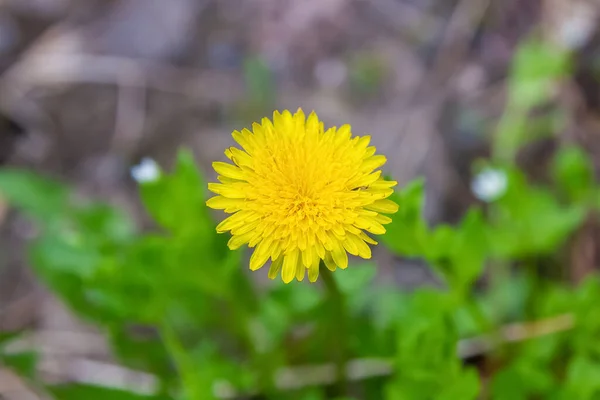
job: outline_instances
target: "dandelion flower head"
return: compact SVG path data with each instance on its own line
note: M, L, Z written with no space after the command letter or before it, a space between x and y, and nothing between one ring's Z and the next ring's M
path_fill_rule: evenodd
M397 182L384 180L380 168L386 161L385 155L376 155L369 136L352 136L350 125L325 130L314 111L307 118L300 108L295 114L274 112L272 121L267 118L252 125L252 130L233 131L233 138L242 148L231 147L224 152L232 163L218 162L212 163L221 183L209 183L209 190L218 195L207 200L207 206L233 214L216 226L219 233L230 232L229 249L236 249L246 244L254 249L250 261L250 270L257 270L271 260L268 276L273 280L280 272L284 282L289 283L295 278L302 281L307 273L311 282L317 281L321 260L331 272L338 267L344 269L348 266L348 253L368 260L371 256L370 244L378 244L366 233L381 234L386 232L384 225L392 220L383 214L394 214L399 207L388 198Z

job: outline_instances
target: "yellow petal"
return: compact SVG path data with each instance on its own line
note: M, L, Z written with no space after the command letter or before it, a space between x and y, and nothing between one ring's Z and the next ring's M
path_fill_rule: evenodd
M215 171L222 176L234 179L241 180L245 180L245 175L243 171L238 167L227 163L221 162L213 162L212 165Z
M232 146L229 150L229 154L228 156L236 165L241 166L252 167L254 163L252 157L247 153L242 150L238 149Z
M368 192L371 196L371 197L374 201L381 200L385 199L393 194L393 189L376 189L370 188L369 187Z
M323 259L326 266L329 270L333 272L334 271L337 269L337 266L330 252L327 252L324 259Z
M271 248L271 257L274 259L280 258L279 257L282 252L282 249L281 242L279 241L275 241L274 240L273 245Z
M315 141L318 137L320 132L319 126L319 122L317 114L313 111L314 112L311 112L307 120L306 125L306 134L307 140Z
M255 220L257 221L250 222L246 222L235 228L231 230L232 234L235 235L242 235L252 231L256 232L255 228L259 225L260 221L261 220Z
M368 159L374 155L376 151L376 147L374 146L370 146L369 148L368 146L362 158L364 160Z
M352 238L356 236L349 234L351 235L347 235L342 243L343 244L343 248L353 255L358 255L358 248L356 244L354 242Z
M377 181L381 175L383 171L379 170L367 175L360 175L353 179L348 182L348 187L352 189L362 187L368 186Z
M316 232L318 239L326 250L331 251L333 250L332 244L330 239L329 237L324 230L320 229L316 231Z
M377 245L379 243L368 236L368 235L363 232L361 232L359 236L364 241L373 245Z
M302 232L301 232L298 238L298 241L297 241L299 249L302 251L306 249L307 245L307 239L306 235Z
M348 257L347 253L342 246L338 243L336 243L332 252L332 256L337 266L343 269L346 269L348 265Z
M298 108L297 112L294 114L293 118L297 128L305 129L305 124L306 118L304 113L301 108Z
M261 120L261 124L264 130L272 130L273 127L274 129L274 126L272 122L269 118L265 117L264 116Z
M364 259L370 259L372 254L371 255L371 250L369 246L365 243L365 241L358 236L354 235L348 235L348 240L353 242L357 249L357 255Z
M254 234L253 230L242 235L236 235L232 236L228 242L228 246L231 250L235 250L239 248L250 241L255 233Z
M360 216L355 219L354 224L358 228L366 230L371 233L376 234L383 234L387 231L380 223L376 221L371 217L366 217Z
M244 199L232 199L221 196L216 196L207 200L206 205L211 208L216 209L239 208L244 204Z
M385 156L383 155L374 155L364 160L360 168L361 171L366 173L375 170L375 169L380 167L385 164L387 160Z
M303 281L304 278L306 273L306 267L303 266L302 263L303 262L299 262L296 267L296 279L299 281Z
M218 177L217 175L217 180L222 183L225 184L227 184L239 182L239 180L234 179L226 177L219 175Z
M272 262L269 269L268 276L270 279L275 279L281 268L283 264L284 257L278 257L280 258L276 258L274 262L273 260Z
M320 241L316 241L315 244L315 248L318 256L322 259L326 258L325 257L325 249Z
M371 138L371 136L369 135L365 135L361 137L360 137L355 146L355 149L359 150L363 150L367 148L370 142Z
M389 181L382 179L381 179L371 184L371 188L378 189L386 189L391 188L397 185L399 183L396 181Z
M351 126L347 124L345 124L338 128L335 135L334 144L337 148L342 143L349 140L351 136Z
M380 214L376 213L378 212L363 209L358 211L358 214L361 216L375 217Z
M266 139L267 140L264 128L259 124L255 122L253 123L252 124L252 131L257 142L257 143L262 144L266 143Z
M309 267L313 261L314 258L314 254L316 254L316 249L313 247L308 247L303 251L302 252L302 260L303 264L305 267Z
M381 224L388 224L392 222L392 220L391 218L381 214L379 214L373 218Z
M338 224L334 224L332 227L332 230L335 235L339 238L343 238L344 237L346 233L342 225Z
M223 233L241 225L245 222L243 218L238 217L238 214L242 213L244 211L240 211L227 218L219 223L216 228L217 233Z
M284 110L283 113L276 111L273 114L273 122L275 129L280 129L282 134L291 134L290 129L293 123L293 118L291 114L288 110Z
M345 225L345 227L344 227L347 232L355 235L359 235L362 231L358 228L357 228L352 225Z
M316 264L313 264L309 267L308 272L309 281L312 282L316 282L317 278L318 280L319 270L319 263L314 263Z
M270 256L270 248L273 242L267 239L259 243L259 244L254 251L250 259L250 270L255 271L259 269L266 263Z
M208 183L208 189L213 192L228 198L240 199L244 199L246 196L247 184L228 184Z
M235 131L232 134L233 139L249 154L252 155L256 147L252 138L247 132L243 132Z
M397 212L399 207L396 203L388 199L383 200L378 200L371 204L364 207L367 209L372 210L378 212L389 214L393 214Z
M284 260L282 270L282 278L285 283L290 283L294 278L296 274L296 269L299 252L297 248L288 253L283 256Z

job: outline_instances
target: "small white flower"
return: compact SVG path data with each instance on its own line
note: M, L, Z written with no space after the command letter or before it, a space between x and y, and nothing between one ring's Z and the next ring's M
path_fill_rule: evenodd
M490 202L495 200L502 196L506 191L508 183L508 179L504 171L490 168L486 168L477 175L472 182L471 189L477 198L483 201Z
M558 32L558 37L562 45L566 46L567 49L575 50L585 45L591 37L596 27L596 13L587 5L583 6L576 6L570 11L570 15L564 18L559 26Z
M149 158L144 158L139 164L131 168L130 171L132 178L140 184L145 183L150 183L156 181L160 176L160 169L157 163L153 159Z

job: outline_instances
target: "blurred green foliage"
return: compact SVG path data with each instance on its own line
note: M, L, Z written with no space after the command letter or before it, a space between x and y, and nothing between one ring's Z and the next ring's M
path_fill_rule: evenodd
M515 54L507 84L507 102L505 111L498 125L497 133L494 137L494 156L498 159L504 161L513 160L516 154L521 147L538 139L561 131L563 120L563 114L559 108L552 106L552 112L532 118L532 112L544 106L552 105L560 88L561 78L567 77L571 72L572 68L571 55L567 52L531 36L521 43Z
M259 56L250 56L244 60L243 67L243 76L245 87L245 94L238 105L235 108L235 117L240 120L252 122L272 111L275 107L277 90L275 75L265 60Z
M348 87L351 100L359 104L375 97L380 94L386 81L390 74L389 67L381 55L374 52L356 53L348 62Z
M11 351L9 345L20 333L0 333L0 361L57 400L86 399L188 399L242 398L319 400L328 398L347 399L429 400L520 399L600 399L600 316L593 311L600 302L600 280L592 275L579 285L572 285L560 274L540 269L539 260L554 260L543 267L564 264L571 237L600 206L600 194L591 161L581 148L565 146L554 155L548 183L534 183L513 163L520 146L537 138L527 135L528 111L548 99L555 80L568 72L568 58L533 42L526 42L517 53L509 87L510 99L494 143L495 157L484 166L501 178L484 205L471 208L457 225L429 226L423 214L425 181L416 180L396 191L393 198L400 207L381 242L399 258L424 261L439 277L439 286L402 291L392 282L381 283L375 262L357 263L332 275L344 308L334 307L322 285L305 283L284 284L277 279L263 287L255 283L245 269L243 253L226 248L227 236L215 234L216 223L204 204L206 183L188 151L181 151L171 172L161 171L157 179L139 184L141 200L157 226L141 233L128 215L107 204L87 201L76 196L65 184L22 170L0 169L0 193L11 205L34 222L38 232L27 248L30 265L41 280L81 318L96 325L106 335L118 360L126 367L150 373L156 380L154 394L81 384L45 385L36 378L36 354ZM246 65L249 93L267 104L270 100L269 71L256 59ZM528 340L509 340L501 334L504 323L516 322L533 336ZM356 76L360 85L377 85L376 73L367 66ZM341 354L345 357L346 385L336 384L335 368ZM554 322L543 334L530 327L539 320ZM468 355L478 355L482 360L466 362ZM473 345L484 342L484 349L473 352Z

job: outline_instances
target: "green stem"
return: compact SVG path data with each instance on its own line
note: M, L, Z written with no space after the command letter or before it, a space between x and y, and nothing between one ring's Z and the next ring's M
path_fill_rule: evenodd
M186 400L195 400L205 398L205 392L207 391L200 387L196 374L196 366L177 336L172 326L165 320L160 328L160 334L164 344L175 365L181 380L185 395Z
M480 305L475 298L471 299L466 299L465 301L467 309L474 321L482 332L480 333L488 333L493 331L493 324L485 314Z
M487 332L490 336L494 348L500 350L505 343L501 336L498 325L506 311L505 308L504 297L502 296L498 304L496 300L492 305L492 310L494 310L491 316L487 317L488 326L487 327ZM489 266L490 270L489 291L494 295L493 299L498 294L502 287L510 278L509 265L503 260L492 260Z
M322 262L320 269L320 276L326 288L331 306L333 317L331 320L333 324L331 333L332 347L334 350L337 373L337 395L344 396L347 394L347 375L346 366L348 358L348 354L346 345L348 332L348 320L345 295L341 291L330 270L325 267Z

